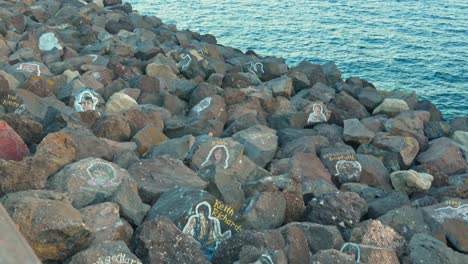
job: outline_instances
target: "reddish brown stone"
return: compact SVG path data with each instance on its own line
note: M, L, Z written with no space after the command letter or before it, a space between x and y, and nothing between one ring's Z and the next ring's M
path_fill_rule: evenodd
M10 160L14 160L18 161L22 160L25 156L29 154L29 150L24 142L20 136L4 121L0 121L0 159Z

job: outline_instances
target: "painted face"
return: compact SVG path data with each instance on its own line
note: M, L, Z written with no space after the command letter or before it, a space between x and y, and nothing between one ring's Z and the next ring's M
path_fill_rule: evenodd
M220 148L216 150L214 154L214 158L216 162L220 162L222 160L223 156L222 149L221 150Z
M89 111L94 110L93 104L92 100L86 100L81 102L80 103L80 104L82 107L84 111Z
M318 114L319 113L321 112L321 106L319 105L315 105L314 108L314 112Z

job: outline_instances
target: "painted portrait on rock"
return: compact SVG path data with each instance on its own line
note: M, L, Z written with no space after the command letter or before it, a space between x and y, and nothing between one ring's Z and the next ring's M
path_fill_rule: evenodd
M229 162L230 154L228 149L225 145L221 145L219 144L214 146L213 146L209 152L205 160L201 165L201 167L212 165L220 166L226 169L229 167Z
M98 100L96 92L90 88L86 88L80 91L75 95L74 108L76 112L81 112L92 111L96 109L96 105L98 104L99 100Z
M312 106L312 111L309 115L307 120L307 124L313 124L327 122L327 116L326 116L323 104L318 103L314 103Z

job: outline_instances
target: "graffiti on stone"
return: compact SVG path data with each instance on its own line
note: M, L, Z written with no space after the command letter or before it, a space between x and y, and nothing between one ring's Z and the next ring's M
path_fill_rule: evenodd
M359 180L360 174L362 169L361 165L358 161L352 160L339 160L336 164L335 166L336 172L335 176L338 178L341 183L355 181Z
M14 109L18 109L21 105L20 100L18 97L19 96L8 94L6 98L2 100L2 103L1 103L3 106L10 107Z
M22 63L18 66L17 70L21 70L26 72L35 74L36 76L40 76L41 74L40 67L38 64L30 63Z
M324 106L321 104L315 103L317 104L313 104L312 111L309 115L308 118L307 123L310 124L325 122L327 122L327 118L325 114L324 113Z
M216 144L218 145L213 146L209 152L205 160L201 165L201 167L203 167L214 164L218 165L218 164L222 166L225 170L229 167L229 162L230 154L228 148L224 145L220 144Z
M451 205L444 207L436 209L438 213L435 217L438 221L443 222L447 219L461 219L465 221L468 221L468 204L462 204L464 205L456 204L459 206L455 207Z
M249 61L251 62L246 63L247 71L251 73L256 75L260 75L265 73L264 71L264 67L262 63L260 62L254 62L256 63Z
M176 65L179 67L183 70L185 70L189 67L192 60L191 56L189 55L191 54L186 54L181 57L182 60Z
M95 91L89 88L85 88L76 94L74 104L74 108L76 112L83 112L95 110L95 108L99 100L96 96L96 95Z
M211 105L212 99L211 97L207 97L200 101L197 105L193 107L192 111L193 111L198 114L209 107Z
M191 236L196 240L207 257L210 261L219 244L224 240L231 237L232 234L231 229L223 233L221 229L220 220L215 216L220 216L223 212L223 217L234 213L232 209L224 206L220 208L221 202L215 203L215 208L212 212L212 206L206 200L196 205L194 214L189 217L187 223L182 231L183 233Z
M94 187L98 187L105 188L114 187L120 184L122 179L118 177L113 167L106 163L100 162L96 162L91 164L87 168L87 174L84 178L89 185Z
M97 261L93 262L93 264L141 264L141 261L134 259L126 254L124 253L121 253L110 256L100 257L99 257Z

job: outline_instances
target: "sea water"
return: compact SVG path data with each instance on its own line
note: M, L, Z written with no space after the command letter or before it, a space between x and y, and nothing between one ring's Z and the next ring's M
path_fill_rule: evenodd
M220 44L231 46L245 51L250 49L262 56L275 56L285 58L291 67L303 60L321 64L330 61L334 61L343 73L343 77L358 76L371 82L379 89L387 90L414 91L422 98L431 100L442 112L446 119L468 115L468 0L462 0L275 0L127 0L139 13L158 16L165 23L176 24L179 30L186 29L201 33L209 33L215 36Z

